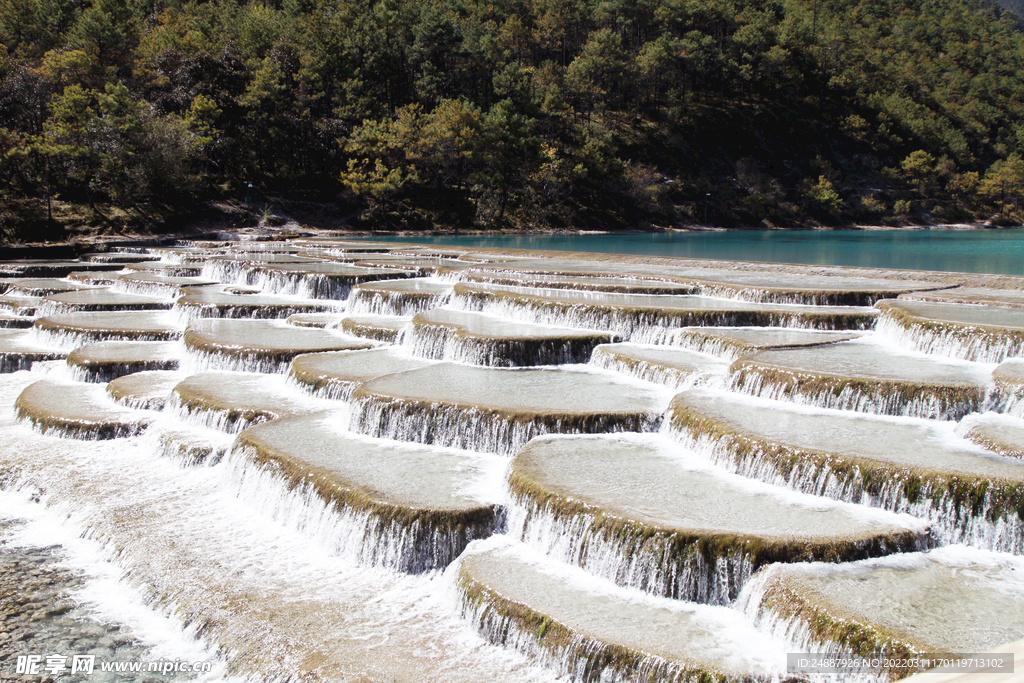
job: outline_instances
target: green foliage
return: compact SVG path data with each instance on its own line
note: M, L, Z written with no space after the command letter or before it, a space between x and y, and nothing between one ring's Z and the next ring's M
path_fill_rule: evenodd
M886 219L915 210L914 218L1000 214L1016 221L1023 191L1024 38L1014 17L981 0L520 0L285 0L275 3L242 3L235 0L0 0L0 119L5 123L5 194L22 202L54 197L73 203L110 203L139 209L192 192L208 197L250 181L267 191L333 198L371 224L507 227L614 227L682 223L705 215L718 224L804 225Z
M980 184L981 193L997 203L998 209L1002 214L1007 209L1006 202L1012 198L1015 211L1019 209L1019 200L1024 191L1024 161L1019 154L1013 153L1006 159L996 161L986 172Z
M809 184L806 194L812 203L814 208L828 216L835 218L839 216L842 210L842 200L839 194L835 190L832 183L823 175L818 178L817 182Z

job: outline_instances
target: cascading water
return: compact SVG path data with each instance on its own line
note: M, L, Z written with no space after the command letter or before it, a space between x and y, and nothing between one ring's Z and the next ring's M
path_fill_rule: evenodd
M1019 508L1024 497L1018 487L974 490L969 484L959 486L957 481L936 483L915 476L910 472L882 477L861 472L856 466L850 468L828 459L801 458L796 448L792 457L783 449L750 441L742 455L727 441L678 429L666 422L667 433L684 447L733 472L753 479L834 500L881 508L927 520L936 543L945 545L962 543L981 548L1016 554L1024 554L1024 521Z
M708 604L727 605L738 595L740 589L753 575L756 567L740 553L707 557L695 549L683 564L667 561L674 550L670 541L630 538L624 533L621 538L594 528L593 518L581 515L569 522L561 520L549 510L528 501L515 501L509 506L507 534L566 564L577 564L591 574L609 579L620 585L632 587L657 595Z
M402 331L401 343L415 356L437 360L444 360L496 367L516 367L586 363L597 345L617 340L617 337L596 331L586 331L529 324L513 324L483 315L448 310L442 308L417 315Z
M535 436L553 433L600 433L614 431L640 432L657 430L661 420L652 416L632 415L613 417L599 415L568 418L557 416L550 420L523 420L478 408L465 408L439 405L435 407L405 405L395 401L382 401L374 397L358 397L354 397L351 427L354 431L376 437L474 450L511 456Z
M439 278L418 278L389 282L380 282L354 287L349 295L347 309L352 315L374 315L407 316L443 306L451 300L453 286Z
M631 294L628 269L610 284L593 274L561 290L466 283L465 271L355 285L316 272L310 253L345 255L359 247L310 244L240 251L238 258L215 258L231 251L224 243L152 251L168 263L202 264L201 276L224 284L256 285L252 306L218 308L218 316L281 317L309 306L269 308L268 294L302 297L341 314L340 300L348 295L347 315L408 315L440 309L485 314L507 328L411 324L387 352L333 332L275 322L258 335L317 331L322 348L305 348L300 339L277 350L203 322L174 347L178 372L155 372L162 360L88 366L5 351L0 402L11 409L0 418L0 500L13 495L95 550L118 573L111 585L140 596L136 612L170 617L164 630L213 665L210 680L364 680L466 682L687 680L707 674L699 658L681 650L690 614L707 651L758 650L743 680L783 681L785 651L855 652L840 633L817 631L773 602L779 569L815 562L755 559L764 547L729 552L730 539L693 543L689 556L642 526L652 521L653 501L640 495L625 500L623 517L637 523L622 533L596 503L574 517L556 505L584 476L555 481L547 498L516 489L503 464L536 437L551 434L617 434L616 440L646 439L662 425L694 462L813 495L811 510L850 502L870 518L881 508L911 516L931 529L865 541L841 535L821 552L843 549L851 555L830 557L829 567L844 570L856 557L894 552L914 563L931 546L967 545L1003 557L1024 555L1021 491L1004 483L934 482L916 475L879 481L831 461L793 459L783 467L779 452L680 428L663 411L671 393L709 384L724 396L783 397L775 385L745 377L728 384L722 359L740 357L744 341L693 340L691 325L783 325L788 329L866 329L876 313L858 308L884 289L878 284L787 293L758 285L715 287L711 271L698 296ZM321 414L330 429L322 458L341 457L359 438L393 450L396 463L422 451L465 450L437 456L485 460L481 475L464 463L437 468L457 483L449 494L475 501L466 513L399 502L427 481L367 456L348 478L315 463L297 426L293 457L256 445L261 430ZM134 312L111 325L92 325L88 318L41 325L26 335L50 345L55 359L97 340L178 339L186 321ZM535 364L563 365L588 361L592 347L556 340L536 349L509 332L522 323L604 332L609 340L662 345L658 352L698 349L686 362L646 349L595 355L591 367L523 368ZM922 399L893 395L876 411L958 418L965 412L1015 406L1007 388L995 403L987 397L946 413ZM232 393L228 376L191 393L172 388L209 370L253 372L277 386ZM805 402L871 411L864 399L840 394L834 400L805 397ZM290 412L250 411L252 399L273 396L281 392L277 408L308 401ZM146 372L148 384L126 387L102 383L132 370ZM976 340L966 342L973 358L989 362L1011 351L988 351ZM145 278L113 287L132 294L150 293ZM659 472L628 458L635 481ZM296 354L338 357L338 363L291 361ZM26 391L44 377L69 390ZM887 681L889 673L879 671L844 680ZM653 623L669 630L663 642L644 630ZM737 528L760 521L735 508ZM12 417L16 402L35 428ZM624 491L626 476L602 490ZM143 639L144 647L159 648L161 639ZM499 266L515 273L515 259ZM751 485L750 496L768 495Z
M879 335L902 347L927 354L983 363L998 363L1010 358L1024 356L1024 331L1020 328L1024 319L1018 309L1002 309L1009 320L1006 328L998 329L1000 309L993 307L995 311L972 311L961 320L932 320L921 318L893 305L884 309L876 328ZM982 322L984 313L994 313L994 320ZM907 302L907 307L913 312L914 302ZM916 304L923 307L928 304Z

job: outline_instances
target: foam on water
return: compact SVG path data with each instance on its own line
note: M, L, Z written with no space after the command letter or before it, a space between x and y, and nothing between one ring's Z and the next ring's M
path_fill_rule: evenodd
M135 589L161 614L173 614L201 635L204 643L218 643L228 654L228 673L263 680L291 680L308 667L323 672L341 670L350 676L405 681L551 681L553 674L529 666L522 657L485 644L458 616L457 606L440 595L437 575L409 576L353 564L311 535L299 533L266 513L267 498L259 495L253 504L237 483L238 472L229 461L211 467L183 468L178 461L153 454L142 439L127 440L114 449L101 443L68 442L38 435L6 418L0 421L0 438L13 445L0 453L0 469L9 473L7 488L16 492L45 489L48 509L74 534L88 533L122 572L118 590ZM0 399L8 405L32 376L26 372L0 377ZM287 509L280 490L270 507Z
M736 301L705 296L624 294L575 290L551 290L489 285L459 284L449 305L455 309L479 312L523 322L613 331L632 341L642 343L662 343L666 331L690 325L734 326L765 325L815 329L851 328L862 329L873 325L875 310L861 307L817 307L788 304L773 305Z

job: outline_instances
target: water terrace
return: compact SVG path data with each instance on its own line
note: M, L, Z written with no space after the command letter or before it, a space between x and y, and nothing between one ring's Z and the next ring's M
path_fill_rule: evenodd
M438 681L801 681L785 667L790 651L872 656L1007 649L1024 631L1024 278L756 264L350 241L336 236L272 241L205 241L84 256L80 260L0 263L0 530L43 516L96 548L93 571L81 563L74 539L23 552L11 566L63 556L71 577L46 594L7 648L19 652L80 642L100 658L117 659L176 638L219 663L207 680ZM114 586L139 603L118 613L81 596L98 565L114 567ZM861 681L892 681L916 672L904 666L865 671ZM121 640L66 635L94 622ZM142 629L141 612L163 620L175 638Z

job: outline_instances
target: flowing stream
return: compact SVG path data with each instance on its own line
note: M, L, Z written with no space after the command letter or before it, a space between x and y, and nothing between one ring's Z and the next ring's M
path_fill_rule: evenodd
M1004 424L980 414L1014 407L1023 389L994 363L1016 353L1014 315L992 305L985 334L1003 344L997 358L977 351L979 340L956 330L939 349L873 306L873 297L957 287L957 275L918 281L877 272L862 282L842 273L762 277L688 263L661 273L639 261L566 260L469 249L362 246L345 240L298 239L292 244L199 243L152 251L152 273L186 263L210 282L131 281L147 263L139 258L104 295L24 306L7 303L18 322L0 338L0 550L0 677L37 674L39 681L282 681L399 682L682 681L709 675L726 680L786 681L786 653L813 649L840 654L998 647L1024 636L1016 620L988 632L966 613L1024 601L1019 575L1024 549L1024 461L971 436L975 424ZM895 604L863 610L848 577L862 575L893 590ZM879 642L805 617L815 609L869 631L882 623L891 635ZM915 609L961 625L928 642L915 624ZM160 310L124 311L125 292L146 293ZM91 657L92 673L58 668L76 656ZM957 305L932 323L960 331ZM882 669L858 680L887 681L899 675ZM710 296L707 282L718 282L727 296ZM899 603L904 575L909 604Z

